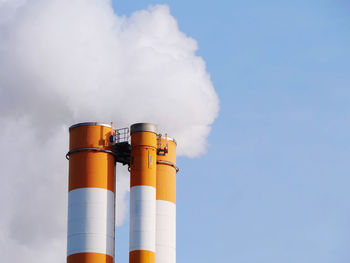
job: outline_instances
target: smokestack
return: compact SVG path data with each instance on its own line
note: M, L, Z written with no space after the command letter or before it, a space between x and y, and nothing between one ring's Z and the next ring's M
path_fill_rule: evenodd
M132 148L131 153L130 176L131 174L130 193L130 234L129 263L155 263L156 241L156 172L157 150L157 125L149 123L138 123L131 126L131 144Z
M105 124L88 122L74 125L70 127L70 145L67 157L69 164L68 250L67 263L114 263L115 191L115 168L116 162L129 166L130 170L130 240L129 263L176 263L176 174L178 170L176 163L176 142L173 138L163 137L157 133L157 125L149 123L141 123L133 124L130 129L131 146L129 142L129 128L123 128L115 130L109 125Z
M114 259L114 232L115 224L114 220L115 188L115 158L109 138L113 134L111 126L99 123L90 122L77 124L70 127L70 144L69 151L67 155L69 159L69 183L68 206L68 229L67 252L67 263L113 263Z
M176 174L178 170L176 163L176 143L174 139L164 137L166 138L159 138L159 145L158 149L166 149L164 153L159 153L157 156L156 197L156 263L176 263Z

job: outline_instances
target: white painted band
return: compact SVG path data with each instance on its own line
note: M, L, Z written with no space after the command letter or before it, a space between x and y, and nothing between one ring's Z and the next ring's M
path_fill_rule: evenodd
M157 206L156 221L156 263L176 263L176 205L172 202L161 200L156 201Z
M155 240L156 238L156 189L151 186L133 186L130 190L130 244L129 251L142 250L146 250L150 251L155 252L156 248Z
M68 229L67 252L68 255L79 253L86 253L86 252L107 254L113 257L114 255L114 231L115 227L114 216L114 193L110 190L99 188L79 188L69 192L68 197Z

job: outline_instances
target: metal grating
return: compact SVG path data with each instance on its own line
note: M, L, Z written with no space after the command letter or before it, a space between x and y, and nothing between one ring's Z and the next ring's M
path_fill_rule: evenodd
M116 129L115 131L115 135L116 143L118 143L129 142L130 138L129 128L119 128L121 129Z

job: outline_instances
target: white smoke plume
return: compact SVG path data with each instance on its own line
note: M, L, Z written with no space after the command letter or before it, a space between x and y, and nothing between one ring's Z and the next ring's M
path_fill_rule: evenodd
M68 127L72 124L85 121L113 121L117 127L125 127L136 122L156 122L162 131L177 139L179 155L194 157L205 152L210 126L218 114L218 99L205 67L205 62L195 54L197 47L196 41L180 31L175 19L170 13L168 6L160 5L136 12L129 17L120 17L115 14L109 0L0 0L0 118L2 125L0 131L1 159L0 209L3 213L0 218L0 252L3 261L35 263L52 262L64 262L66 238L67 170L68 163L64 158L68 148ZM118 176L117 225L124 221L126 205L123 200L128 189L128 174L122 171Z

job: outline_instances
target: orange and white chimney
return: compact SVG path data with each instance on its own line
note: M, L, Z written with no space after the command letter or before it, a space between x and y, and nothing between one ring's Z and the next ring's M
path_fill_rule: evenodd
M70 127L70 145L68 154L69 158L69 182L68 205L68 226L67 249L67 263L114 263L114 243L115 215L114 211L115 203L115 160L109 139L113 132L110 125L90 122L77 124Z
M75 124L70 127L70 145L68 154L69 162L68 226L67 263L114 263L115 237L115 170L116 162L129 165L130 171L130 226L129 263L176 263L176 174L178 170L176 163L176 140L157 134L157 125L150 123L141 123L133 124L130 129L131 145L129 143L129 128L114 130L112 125L92 122Z
M130 132L131 136L131 145L130 178L130 235L129 258L129 263L155 263L156 243L156 173L157 151L157 125L149 123L138 123L131 126Z
M156 263L176 263L176 175L177 171L176 160L176 143L174 139L169 138L159 138L160 141L159 145L161 149L166 149L165 153L157 155L156 197Z

